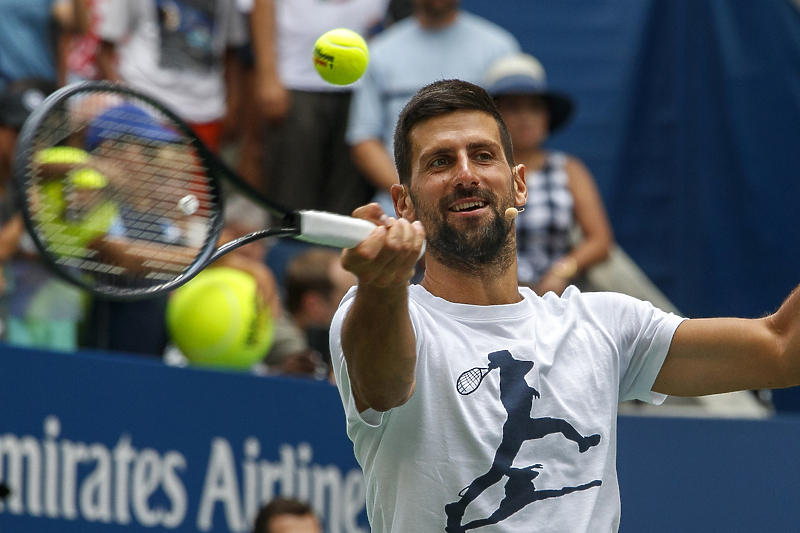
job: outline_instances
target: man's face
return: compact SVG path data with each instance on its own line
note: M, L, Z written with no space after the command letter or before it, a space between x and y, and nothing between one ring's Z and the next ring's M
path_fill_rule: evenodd
M525 203L524 172L510 168L503 151L498 126L489 114L477 111L459 111L420 122L411 130L411 186L409 191L416 217L426 229L429 249L436 259L454 268L470 271L482 265L499 262L505 265L514 250L513 223L504 217L505 209Z

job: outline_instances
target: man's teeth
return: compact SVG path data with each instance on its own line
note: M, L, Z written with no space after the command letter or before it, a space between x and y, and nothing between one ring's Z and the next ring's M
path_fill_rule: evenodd
M457 212L476 207L481 207L485 206L485 202L478 201L474 202L470 202L461 204L454 206L453 210Z

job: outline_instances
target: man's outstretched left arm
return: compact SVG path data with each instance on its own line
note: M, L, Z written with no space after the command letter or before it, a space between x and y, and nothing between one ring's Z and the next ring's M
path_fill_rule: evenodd
M666 359L652 389L656 392L678 396L698 396L742 390L769 388L779 388L800 385L800 288L798 286L774 314L758 319L717 318L685 320L676 330Z

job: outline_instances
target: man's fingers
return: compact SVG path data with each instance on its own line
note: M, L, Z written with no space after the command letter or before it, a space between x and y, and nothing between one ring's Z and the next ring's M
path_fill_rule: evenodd
M378 203L370 203L354 210L352 214L353 217L367 220L377 225L382 226L387 224L388 217Z
M355 210L352 216L373 222L378 226L364 241L354 248L343 251L342 262L344 268L357 276L360 282L382 286L407 282L413 275L415 265L420 255L425 238L425 231L420 223L386 216L379 204L368 204Z
M388 260L374 282L381 285L407 282L413 275L415 265L420 253L421 244L424 237L420 238L421 225L415 226L404 218L392 222L386 236L386 244L382 253Z

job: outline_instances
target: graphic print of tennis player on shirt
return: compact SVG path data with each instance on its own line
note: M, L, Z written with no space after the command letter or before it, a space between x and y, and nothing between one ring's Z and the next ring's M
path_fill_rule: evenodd
M461 499L445 506L447 518L446 533L460 533L502 521L535 501L562 496L601 485L601 480L595 480L582 485L557 489L537 490L532 481L540 474L535 470L543 468L541 463L522 468L512 467L513 462L525 441L542 438L557 432L578 445L579 452L583 453L600 442L600 434L584 437L569 423L564 420L552 418L531 418L531 412L534 398L540 398L539 392L527 384L525 376L534 366L533 361L521 361L514 359L508 350L489 353L489 365L486 373L498 367L500 374L500 399L507 413L507 419L503 426L502 439L490 468L459 493ZM485 490L501 480L504 476L508 478L504 488L505 495L496 511L488 517L460 525L467 506ZM459 382L458 387L460 394L469 394L477 388L479 381L466 392L462 392L463 388Z

